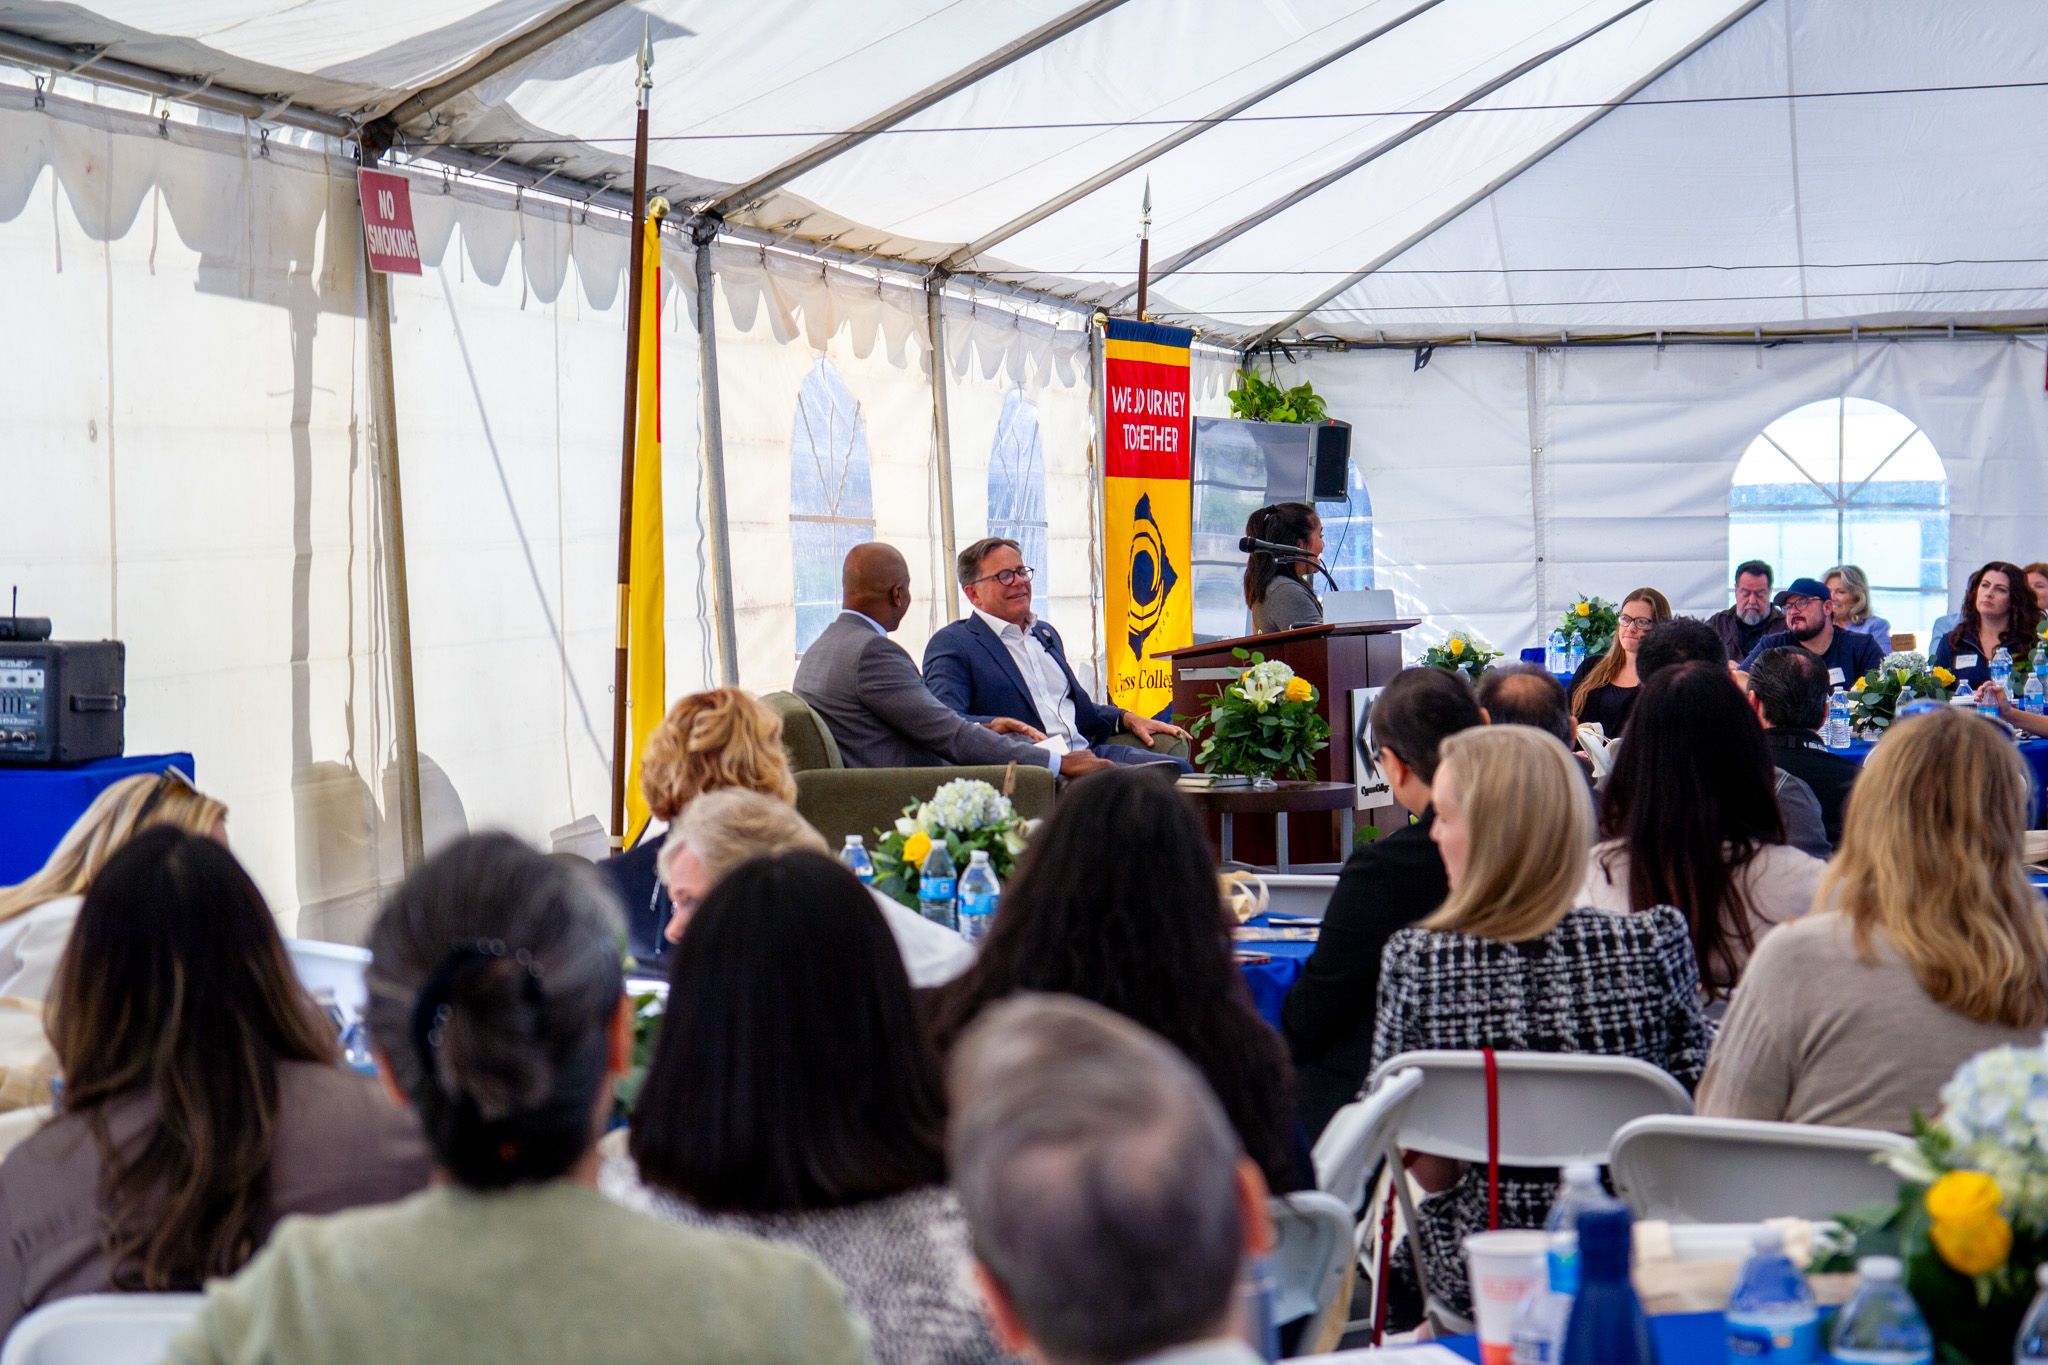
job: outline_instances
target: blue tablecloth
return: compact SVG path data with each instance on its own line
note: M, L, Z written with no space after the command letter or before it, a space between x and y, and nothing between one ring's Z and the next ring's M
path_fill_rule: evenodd
M1238 950L1260 953L1270 957L1272 961L1261 963L1240 963L1239 968L1250 987L1257 1011L1274 1027L1279 1029L1281 1004L1287 992L1302 971L1303 965L1316 946L1313 942L1236 943ZM1250 925L1265 927L1268 922L1264 915L1249 920Z
M1728 1358L1723 1314L1717 1312L1655 1316L1650 1320L1660 1365L1721 1365ZM1444 1339L1439 1343L1462 1358L1476 1362L1480 1359L1476 1336L1467 1335Z
M114 757L66 767L0 768L0 885L14 885L39 870L62 837L102 790L119 780L139 774L158 774L173 764L194 778L193 755L184 753Z

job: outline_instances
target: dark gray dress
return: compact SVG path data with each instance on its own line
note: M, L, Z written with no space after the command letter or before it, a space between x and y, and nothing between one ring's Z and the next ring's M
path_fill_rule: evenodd
M1321 624L1323 619L1322 605L1312 591L1298 579L1283 574L1270 582L1262 599L1252 607L1252 628L1254 634L1264 634Z

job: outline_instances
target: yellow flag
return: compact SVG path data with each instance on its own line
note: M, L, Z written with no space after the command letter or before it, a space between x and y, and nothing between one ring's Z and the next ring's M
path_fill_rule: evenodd
M664 615L665 609L660 412L660 250L658 220L646 221L643 244L643 300L639 320L639 362L632 514L630 577L623 627L628 646L629 762L626 783L626 843L630 848L645 828L651 815L639 781L643 746L666 711Z

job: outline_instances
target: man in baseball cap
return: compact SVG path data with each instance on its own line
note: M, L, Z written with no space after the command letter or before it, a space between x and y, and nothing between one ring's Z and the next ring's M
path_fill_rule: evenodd
M1773 649L1794 644L1817 656L1827 675L1829 689L1852 686L1855 679L1882 665L1883 654L1872 637L1833 628L1829 593L1824 584L1810 577L1797 577L1775 596L1773 603L1784 611L1788 629L1764 636L1740 664L1745 673L1759 656Z

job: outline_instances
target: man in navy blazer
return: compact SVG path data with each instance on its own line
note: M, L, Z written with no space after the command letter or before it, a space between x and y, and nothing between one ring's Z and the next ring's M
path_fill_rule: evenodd
M1126 764L1171 761L1190 771L1187 761L1151 748L1160 734L1187 738L1186 732L1170 724L1095 703L1073 673L1056 630L1032 614L1032 569L1025 565L1017 541L990 536L967 547L958 556L958 579L974 610L932 635L923 657L923 674L927 690L956 712L976 724L1004 716L1063 739L1070 750L1089 749L1102 758ZM1105 743L1118 730L1127 730L1147 747Z

